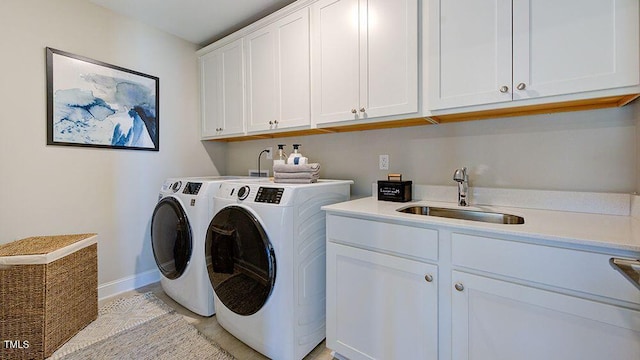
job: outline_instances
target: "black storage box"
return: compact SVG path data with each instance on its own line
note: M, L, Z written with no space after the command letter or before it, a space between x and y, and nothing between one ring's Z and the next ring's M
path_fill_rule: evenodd
M412 181L384 180L378 180L378 200L386 201L401 202L407 202L412 200Z

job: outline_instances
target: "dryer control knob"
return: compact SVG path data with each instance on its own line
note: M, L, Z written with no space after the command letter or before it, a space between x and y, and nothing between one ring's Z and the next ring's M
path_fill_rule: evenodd
M182 184L181 181L176 181L171 188L173 192L177 192L180 188Z
M250 187L248 186L243 186L238 190L237 195L239 200L243 200L247 198L249 194L250 190Z

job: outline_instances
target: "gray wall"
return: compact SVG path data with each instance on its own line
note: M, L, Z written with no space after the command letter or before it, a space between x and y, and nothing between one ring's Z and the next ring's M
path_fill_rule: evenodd
M154 269L155 265L150 247L149 223L161 184L167 176L213 175L224 171L224 144L199 142L198 84L196 46L175 37L130 20L83 0L1 0L0 5L0 41L2 45L0 99L0 135L0 244L29 236L93 232L99 233L99 283L103 284ZM47 46L160 77L160 152L93 149L46 145L46 95L45 50Z
M301 152L313 162L320 162L322 178L354 179L355 184L351 192L357 196L370 195L372 182L385 178L388 172L401 172L404 178L418 184L455 185L451 178L455 168L465 166L469 168L471 185L486 187L630 193L639 189L637 170L639 157L636 146L639 135L635 127L640 117L640 100L622 108L487 120L415 127L331 134L229 143L227 155L227 173L245 175L248 169L257 168L257 154L264 147L285 143L289 152L293 143L302 143ZM378 170L378 157L381 153L390 155L390 171ZM263 167L271 167L271 162L263 159Z

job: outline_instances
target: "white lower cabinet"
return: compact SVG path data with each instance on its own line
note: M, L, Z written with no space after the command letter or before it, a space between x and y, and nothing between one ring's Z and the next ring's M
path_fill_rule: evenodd
M438 358L437 316L437 266L335 243L329 243L327 247L327 346L349 359L423 359L434 360Z
M453 360L484 359L561 360L640 359L640 291L611 267L609 261L615 255L578 249L562 248L471 234L453 233L451 237L452 285L452 356Z
M460 232L453 226L432 226L428 228L388 222L384 219L366 219L343 216L327 211L327 346L340 356L353 359L528 360L640 360L640 291L609 265L611 257L638 258L639 253L589 248L568 244L551 245L545 241L477 231Z
M455 285L452 297L452 358L456 360L476 359L509 360L513 359L526 360L592 360L615 359L623 360L640 359L640 312L585 299L453 270L452 279Z

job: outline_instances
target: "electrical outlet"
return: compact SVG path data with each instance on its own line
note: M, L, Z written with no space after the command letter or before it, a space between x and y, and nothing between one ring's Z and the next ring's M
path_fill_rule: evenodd
M382 170L388 170L389 168L389 155L379 155L379 169Z
M272 160L273 158L273 147L267 147L264 149L269 150L266 154L266 159L268 160Z

